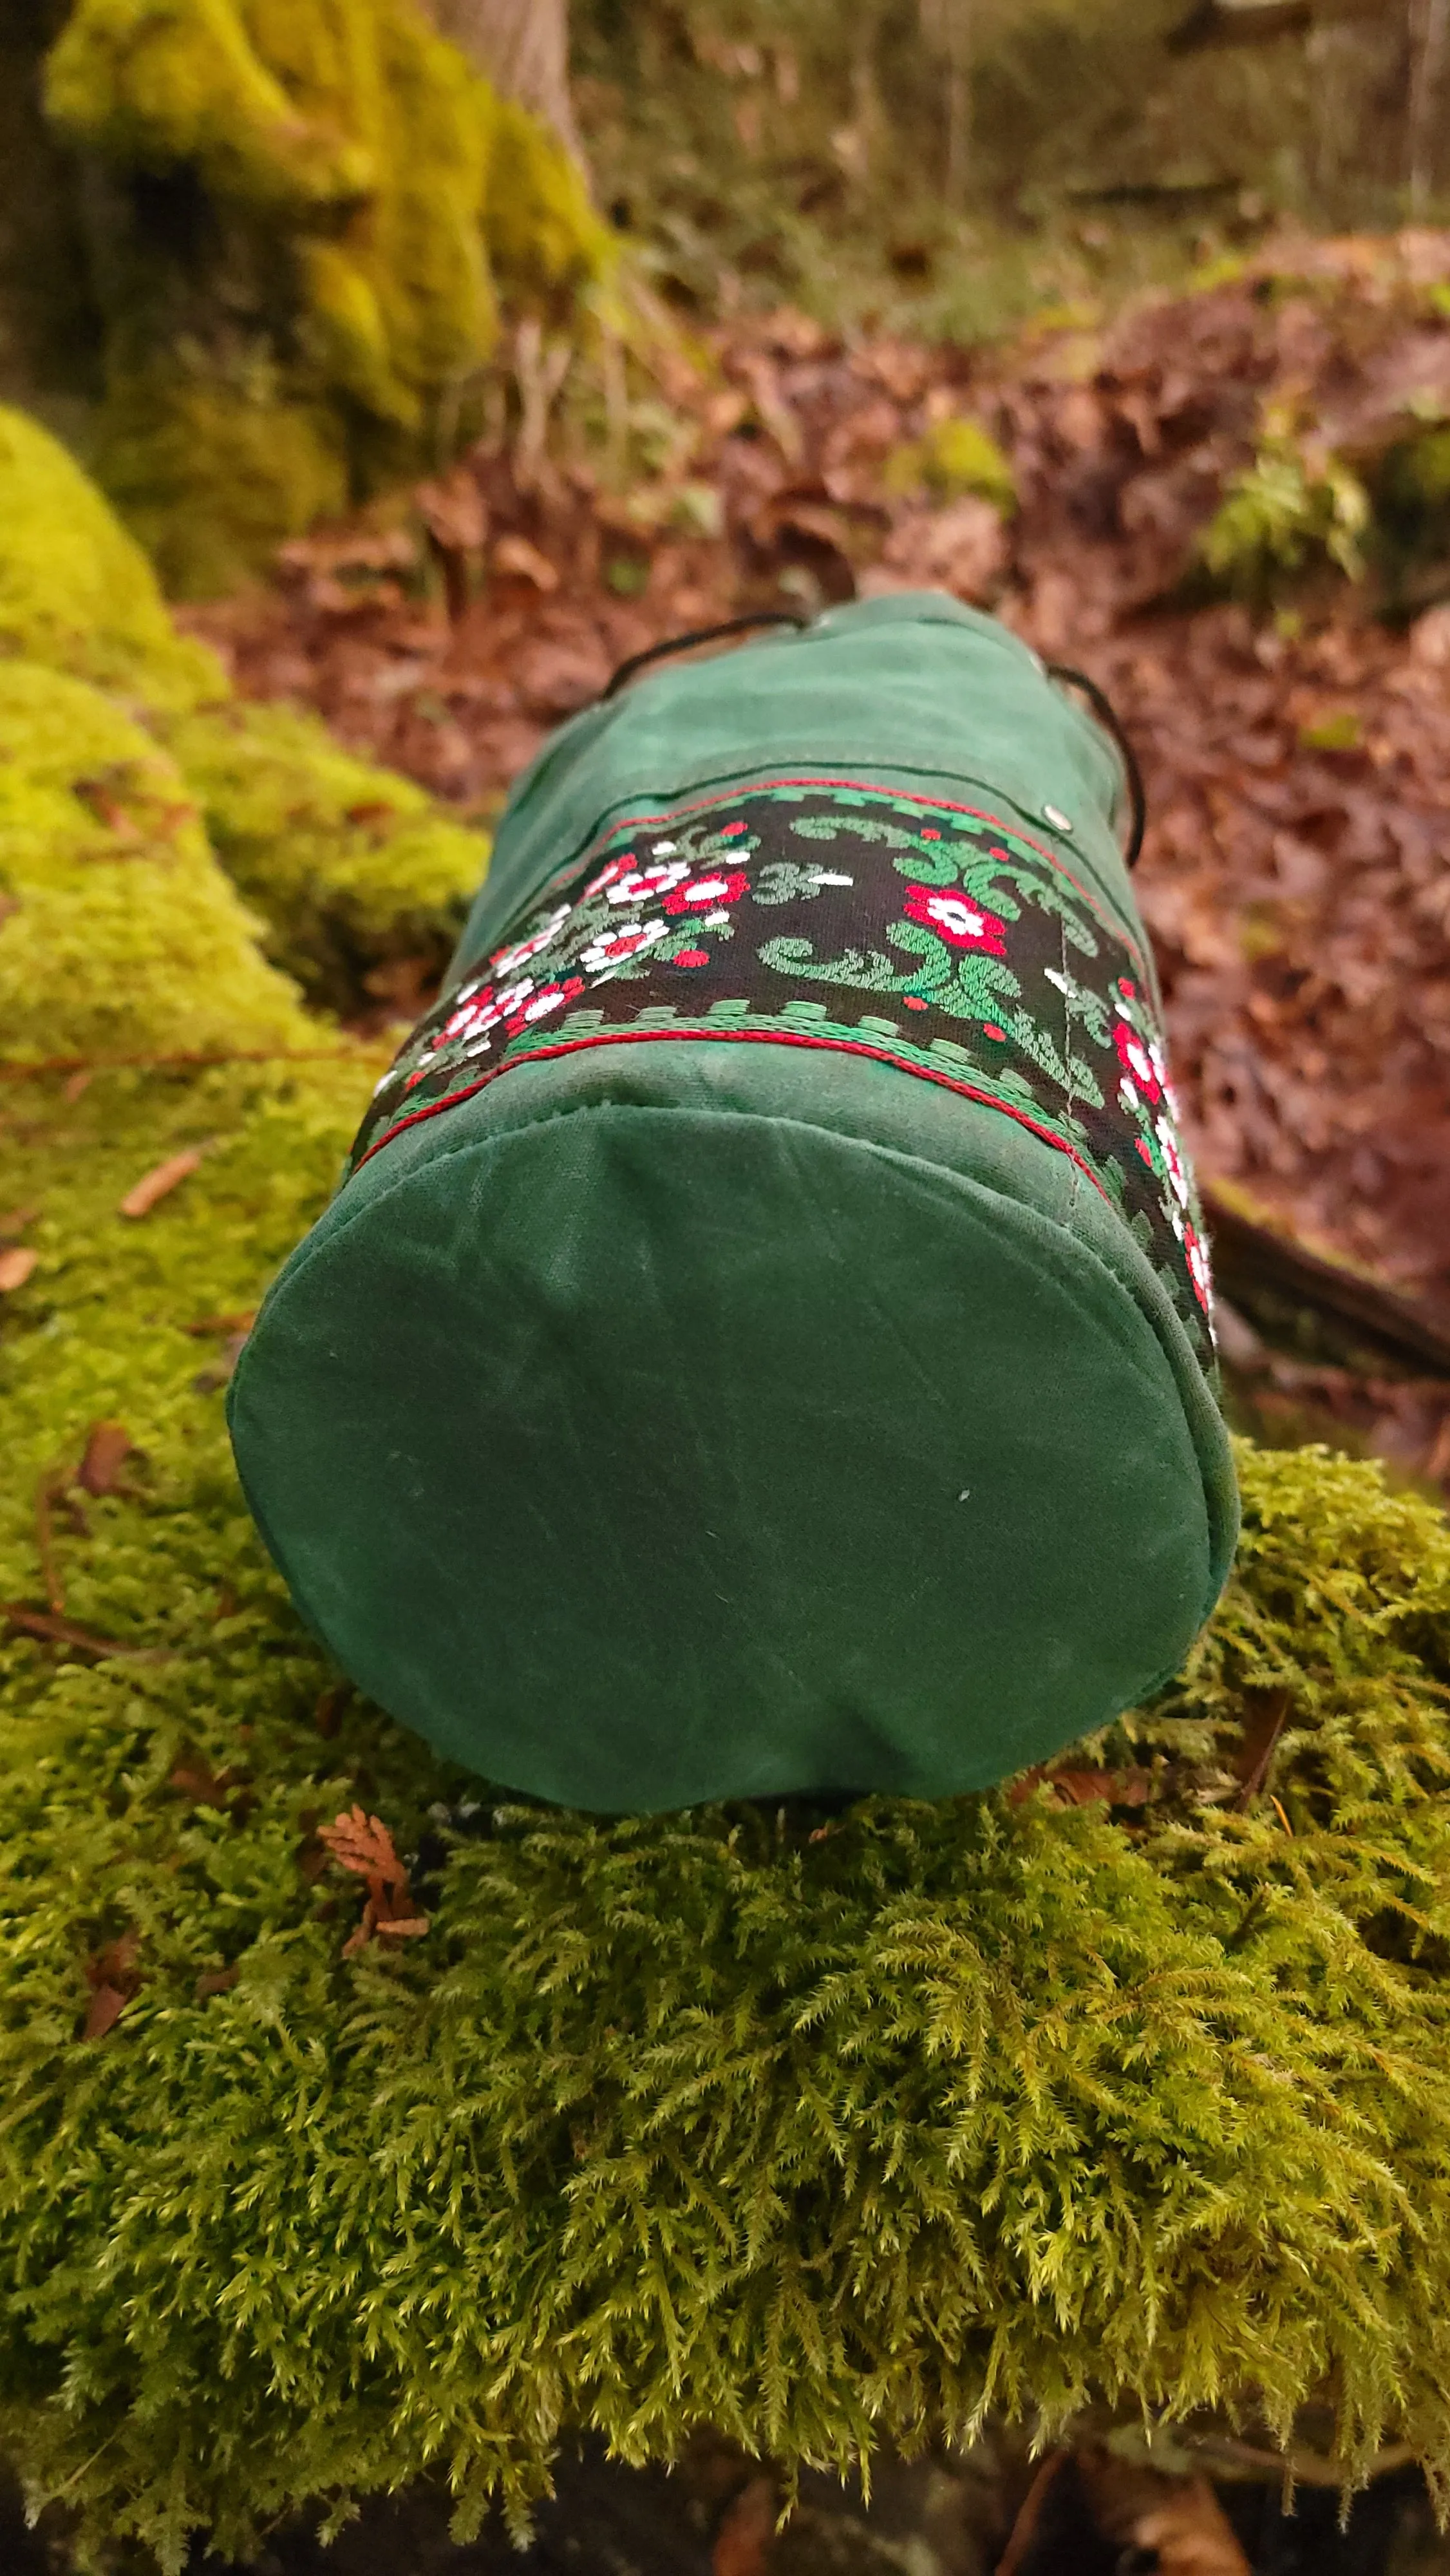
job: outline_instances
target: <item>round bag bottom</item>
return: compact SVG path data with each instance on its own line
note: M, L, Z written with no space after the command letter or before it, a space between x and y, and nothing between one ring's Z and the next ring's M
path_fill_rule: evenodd
M889 1067L771 1045L621 1044L526 1066L394 1142L359 1173L278 1282L241 1360L232 1415L250 1501L304 1614L363 1688L446 1756L506 1787L603 1812L663 1810L718 1797L869 1789L930 1796L971 1790L1045 1757L1141 1697L1174 1670L1213 1605L1233 1542L1234 1502L1221 1421L1160 1284L1119 1220L1067 1158L1009 1119Z

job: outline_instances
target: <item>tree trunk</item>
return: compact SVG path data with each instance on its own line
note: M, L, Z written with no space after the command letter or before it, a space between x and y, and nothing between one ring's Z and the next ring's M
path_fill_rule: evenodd
M438 30L482 69L504 96L514 99L544 120L582 162L582 153L569 95L567 0L428 0Z
M1440 177L1437 148L1441 121L1441 98L1450 34L1450 0L1411 0L1410 24L1411 64L1407 112L1408 137L1407 170L1411 211L1421 217Z

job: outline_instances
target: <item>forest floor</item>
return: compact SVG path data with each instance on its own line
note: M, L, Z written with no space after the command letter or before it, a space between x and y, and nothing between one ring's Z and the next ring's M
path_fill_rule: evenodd
M974 349L835 337L795 311L737 319L706 336L703 356L663 353L649 473L630 482L604 458L545 435L551 387L536 361L510 444L484 447L415 495L411 514L326 532L284 549L270 588L192 614L250 694L307 700L350 742L399 766L463 811L487 820L551 726L595 697L619 661L666 637L758 607L806 609L889 588L940 585L1003 616L1050 658L1081 666L1111 695L1146 772L1150 825L1137 881L1165 982L1175 1069L1203 1176L1248 1194L1242 1204L1450 1318L1450 611L1450 569L1413 566L1387 619L1385 579L1347 580L1305 531L1327 492L1315 458L1383 453L1401 424L1450 416L1450 236L1421 233L1263 250L1220 283L1137 303L1109 326L1059 311L1006 347ZM1442 1489L1450 1475L1450 1383L1238 1334L1231 1348L1241 1419L1267 1437L1301 1437L1321 1424ZM1288 497L1262 503L1261 552L1236 567L1244 582L1277 570L1276 606L1208 600L1193 567L1205 528L1277 419L1291 466ZM968 487L944 426L966 417L986 427L1009 464L1016 509ZM379 1008L409 1015L422 998L403 975Z

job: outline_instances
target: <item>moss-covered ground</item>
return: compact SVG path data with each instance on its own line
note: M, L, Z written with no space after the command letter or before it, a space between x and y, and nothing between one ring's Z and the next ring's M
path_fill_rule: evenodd
M1347 2462L1393 2434L1450 2471L1450 2079L1444 1975L1450 1937L1450 1534L1435 1509L1322 1452L1242 1456L1247 1525L1238 1578L1180 1686L1098 1755L1141 1806L1008 1791L932 1806L871 1799L840 1818L751 1807L614 1823L493 1800L354 1698L301 1628L244 1512L221 1420L225 1344L327 1192L381 1059L357 1048L330 1063L0 1085L0 1227L40 1256L0 1304L0 1597L19 1608L0 1647L0 2437L39 2495L63 2494L97 2536L142 2535L174 2570L195 2528L232 2551L279 2509L447 2471L467 2526L496 2487L522 2505L564 2431L594 2425L628 2458L667 2457L703 2421L790 2461L842 2461L880 2435L962 2430L980 2410L1227 2406L1284 2425L1300 2399L1329 2397ZM428 1935L343 1958L362 1890L325 1863L315 1827L358 1801L414 1853ZM35 1497L80 1458L96 1421L121 1423L134 1446L113 1491L56 1501L43 1564ZM201 1164L139 1221L117 1211L140 1176L190 1146ZM1233 1769L1276 1714L1285 1721L1263 1790L1242 1804ZM34 1633L59 1615L88 1643Z
M367 1003L371 977L401 959L425 977L441 971L487 861L488 843L444 813L410 779L348 754L309 711L237 699L215 654L176 632L150 563L80 468L37 421L0 408L0 1055L44 1061L74 1055L109 1058L309 1047L317 1035L300 1013L298 984L313 1002L342 1011Z

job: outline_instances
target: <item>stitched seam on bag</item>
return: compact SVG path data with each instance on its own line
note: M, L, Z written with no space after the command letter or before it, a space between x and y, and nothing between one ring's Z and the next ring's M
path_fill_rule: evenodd
M460 1105L520 1067L602 1047L674 1040L773 1044L862 1056L972 1100L1008 1118L1073 1163L1111 1209L1113 1202L1104 1186L1072 1146L986 1089L923 1066L912 1065L887 1049L856 1040L839 1039L800 1032L759 1028L712 1028L701 1025L664 1029L635 1028L598 1032L531 1049L528 1054L502 1062L467 1087L425 1107L393 1126L356 1164L359 1172L400 1135Z

